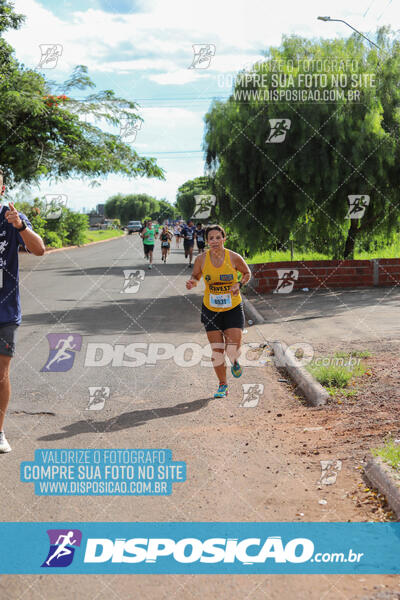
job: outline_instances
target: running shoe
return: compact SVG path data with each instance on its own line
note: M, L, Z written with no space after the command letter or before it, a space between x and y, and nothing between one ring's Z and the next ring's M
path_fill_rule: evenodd
M150 263L148 266L148 269L152 269L152 265Z
M242 367L240 365L236 360L235 363L232 365L231 370L232 375L236 378L238 378L242 375L243 371Z
M0 432L0 453L6 453L11 451L11 448L5 436L4 432Z
M219 385L219 387L217 391L214 395L214 398L223 398L227 396L228 394L228 386L225 384L221 385Z

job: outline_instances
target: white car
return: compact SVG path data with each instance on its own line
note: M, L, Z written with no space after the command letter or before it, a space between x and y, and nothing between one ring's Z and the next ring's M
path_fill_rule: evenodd
M142 223L139 221L129 221L129 222L126 228L128 232L128 234L132 234L133 232L137 232L141 230L142 226Z

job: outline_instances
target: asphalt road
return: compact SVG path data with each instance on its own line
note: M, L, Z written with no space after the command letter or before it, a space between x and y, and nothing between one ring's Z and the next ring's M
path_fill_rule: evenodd
M168 264L161 263L158 246L154 270L147 270L139 238L134 235L94 245L47 254L43 257L21 256L21 287L23 322L18 335L17 354L12 363L12 398L5 429L13 451L0 459L2 492L1 513L2 521L285 521L356 520L359 516L353 503L344 495L349 485L354 485L354 467L344 468L339 483L326 492L329 502L327 508L318 503L321 493L316 484L320 475L319 457L306 462L291 432L297 428L299 404L270 365L246 368L242 378L231 382L229 399L217 402L212 397L217 384L212 368L190 360L194 349L183 352L182 344L206 345L206 337L200 322L201 287L187 293L185 285L189 272L181 250L172 249ZM368 584L360 585L355 577L255 576L61 576L1 576L0 596L9 599L85 598L94 600L127 598L230 598L338 598L338 591L355 599L357 590L371 590L374 583L387 579L368 577ZM36 448L171 448L174 459L187 462L187 482L174 484L172 496L100 497L36 496L32 484L19 481L20 461L33 460ZM48 335L74 336L75 356L72 368L63 372L42 371L49 359ZM136 343L153 344L148 364L138 367L132 366L132 355L124 354L127 345ZM124 293L124 270L145 270L137 293ZM257 404L244 408L243 383L265 386ZM89 410L91 387L110 388L102 410ZM176 349L172 357L157 359L154 344L173 344ZM249 327L244 339L248 342L262 342L259 328ZM308 424L312 426L312 415L300 408Z

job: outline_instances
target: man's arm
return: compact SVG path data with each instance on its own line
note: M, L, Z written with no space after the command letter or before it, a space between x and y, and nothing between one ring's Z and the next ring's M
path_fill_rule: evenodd
M45 246L42 238L28 227L24 231L20 231L19 233L25 245L28 250L35 255L40 256L44 254L45 250ZM15 229L19 229L23 224L18 212L15 208L13 203L10 202L9 206L9 210L5 212L5 217L8 222L13 225Z
M43 241L41 237L36 233L28 227L23 231L19 232L24 242L26 248L32 253L37 256L43 255L45 251L45 246Z

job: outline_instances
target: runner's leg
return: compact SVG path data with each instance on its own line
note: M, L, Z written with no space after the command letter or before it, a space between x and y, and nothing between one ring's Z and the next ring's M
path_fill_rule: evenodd
M218 330L213 330L211 331L207 331L207 336L211 346L212 352L212 362L214 370L219 381L219 385L226 385L227 381L226 374L226 369L224 351L224 340L223 333Z
M242 330L239 328L232 328L224 330L225 346L225 351L233 366L237 362L239 362L241 344L242 342Z
M6 412L10 397L11 391L9 373L11 357L4 355L0 355L0 431L3 431L4 421Z

